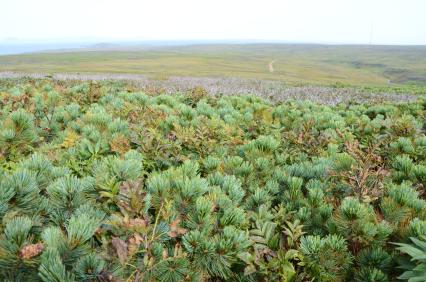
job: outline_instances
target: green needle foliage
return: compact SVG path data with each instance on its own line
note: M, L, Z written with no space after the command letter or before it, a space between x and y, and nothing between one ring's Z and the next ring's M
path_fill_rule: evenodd
M208 96L201 88L173 95L145 93L126 83L106 81L101 83L19 79L0 81L0 281L234 281L393 281L397 280L425 281L426 193L426 100L396 104L380 103L325 106L306 101L290 101L274 104L253 96Z

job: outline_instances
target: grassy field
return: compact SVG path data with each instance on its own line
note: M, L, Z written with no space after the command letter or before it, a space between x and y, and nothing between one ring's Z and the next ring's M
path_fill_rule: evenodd
M44 72L51 73L65 72L96 73L130 73L143 74L155 79L166 79L171 76L226 77L251 78L282 81L290 83L307 83L324 84L341 83L355 85L370 85L379 86L416 84L426 86L426 46L349 46L270 44L230 45L222 45L204 45L130 48L110 50L106 49L37 53L32 54L0 56L0 71Z

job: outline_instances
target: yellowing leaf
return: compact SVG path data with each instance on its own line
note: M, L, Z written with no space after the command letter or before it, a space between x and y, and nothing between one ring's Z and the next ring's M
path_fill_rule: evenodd
M73 147L78 140L80 136L73 131L68 131L67 135L64 140L62 144L61 143L61 147L65 148L69 148Z

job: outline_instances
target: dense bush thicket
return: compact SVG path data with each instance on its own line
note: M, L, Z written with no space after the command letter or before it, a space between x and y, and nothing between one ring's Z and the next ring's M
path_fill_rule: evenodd
M426 281L426 203L424 194L426 185L426 102L395 104L322 106L309 102L290 102L274 105L255 97L210 97L198 89L184 95L147 95L113 83L77 83L68 87L44 79L28 83L2 84L0 92L0 276L1 281L307 281L391 281L397 278Z

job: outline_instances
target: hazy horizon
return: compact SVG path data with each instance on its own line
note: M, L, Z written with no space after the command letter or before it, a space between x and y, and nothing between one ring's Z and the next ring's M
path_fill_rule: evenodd
M3 0L1 5L0 30L0 41L3 45L9 42L52 42L56 43L82 41L99 42L130 41L224 41L249 40L263 42L317 43L322 44L361 44L384 45L426 45L426 18L423 14L426 9L426 1L418 0L373 1L363 0L325 0L321 1L305 0L266 0L262 2L237 0L233 1L219 0L213 2L192 0L172 1L167 0L149 1L124 0L120 1L48 0L33 1L29 0Z
M86 48L96 44L114 44L126 46L143 45L226 44L264 43L283 44L369 45L388 45L411 46L426 45L426 18L422 15L426 8L426 1L418 0L371 1L365 0L324 0L320 1L308 0L266 0L262 2L235 0L231 2L226 0L208 1L184 0L178 2L169 0L150 1L124 0L120 1L106 0L101 1L67 0L2 0L0 16L0 55L19 54L54 50Z
M44 52L67 51L83 51L92 49L97 50L112 48L116 50L124 50L130 48L159 47L174 46L209 45L249 45L253 44L280 45L318 45L341 46L390 46L413 47L422 47L426 45L380 44L362 44L334 42L296 42L286 41L238 39L232 40L197 39L167 40L123 40L117 41L105 39L76 39L72 40L68 39L59 40L51 39L26 40L20 39L8 39L4 40L0 39L0 56L7 55L14 55L34 53Z

